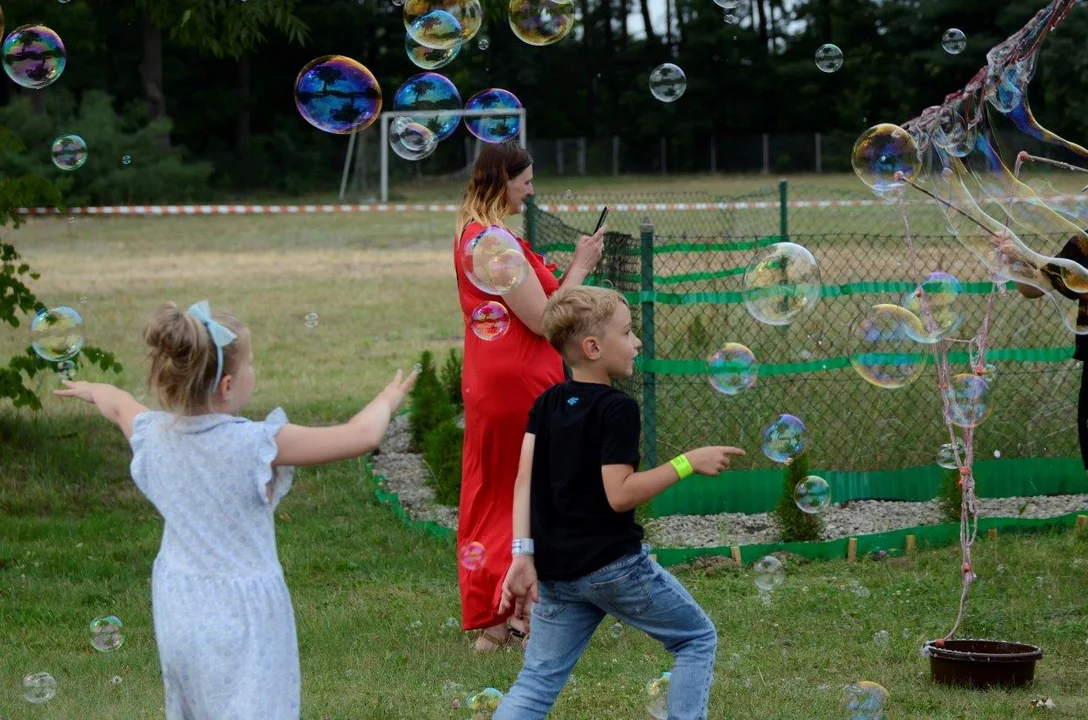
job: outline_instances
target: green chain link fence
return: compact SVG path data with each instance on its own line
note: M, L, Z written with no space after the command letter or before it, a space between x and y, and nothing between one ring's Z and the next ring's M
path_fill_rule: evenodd
M829 481L835 502L864 498L924 501L935 496L941 470L934 462L938 448L947 441L932 359L918 382L898 390L879 389L862 380L849 363L848 327L859 313L877 303L897 303L931 271L949 272L959 279L965 292L957 301L966 320L957 337L970 337L980 327L992 285L987 269L952 237L935 203L908 204L907 215L919 264L911 269L899 208L859 192L806 187L796 192L784 182L764 193L728 198L693 195L538 197L525 213L526 234L536 249L564 268L579 236L591 231L602 205L612 206L603 259L591 282L611 286L625 294L644 345L635 376L621 385L643 406L643 461L652 466L681 451L710 443L743 446L749 454L720 479L694 476L656 498L652 515L768 512L781 491L781 468L760 453L761 429L782 412L796 415L806 422L811 469ZM994 412L976 431L976 471L981 495L989 497L1088 492L1077 446L1075 410L1080 370L1071 358L1073 338L1049 300L1028 300L1006 287L995 299L987 360L997 366L997 379L991 391ZM816 308L787 327L765 326L748 315L741 298L743 272L758 250L785 239L805 246L821 264L822 292ZM714 391L706 376L707 358L725 342L740 342L753 350L760 364L758 382L750 391L729 398ZM970 371L965 345L956 345L949 356L956 372ZM1035 249L1054 255L1067 238L1050 238L1051 247Z

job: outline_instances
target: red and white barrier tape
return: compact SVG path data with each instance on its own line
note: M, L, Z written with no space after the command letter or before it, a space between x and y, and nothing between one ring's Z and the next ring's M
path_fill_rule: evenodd
M288 215L352 213L415 212L451 213L459 210L455 204L365 204L309 205L161 205L76 207L63 210L45 207L19 208L16 213L27 216L65 215L70 216L196 216L219 215ZM717 211L763 209L778 209L781 205L776 201L742 202L713 203L617 203L608 205L614 212ZM888 203L881 200L828 200L824 201L789 201L786 206L793 209L848 208L880 206ZM596 212L603 209L607 203L581 204L560 204L540 203L536 208L551 213L584 212ZM1088 198L1078 195L1063 195L1042 198L1043 202L1084 201ZM931 201L921 201L916 204L929 204Z

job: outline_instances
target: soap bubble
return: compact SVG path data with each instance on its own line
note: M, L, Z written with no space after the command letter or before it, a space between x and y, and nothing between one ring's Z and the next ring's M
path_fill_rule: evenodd
M990 385L984 378L972 373L963 373L954 375L946 392L949 403L949 418L953 424L966 428L974 427L986 420L992 410L992 404L990 400Z
M394 119L389 125L389 144L394 153L405 160L414 161L422 160L432 154L438 146L438 138L428 127L413 121L411 117L402 116Z
M708 358L708 372L710 383L715 390L727 396L733 396L754 386L758 375L758 364L753 352L744 345L737 343L728 343Z
M503 693L495 688L489 687L471 696L467 699L465 705L470 712L473 720L484 720L492 717L494 713L498 708L503 698Z
M950 28L943 33L942 40L942 46L945 51L953 55L961 53L966 47L966 38L964 33L960 30L956 28Z
M621 638L624 632L622 623L618 622L614 622L610 627L608 631L611 638L617 640Z
M835 72L841 68L843 64L843 54L840 48L833 44L823 44L817 51L815 55L816 66L822 71L826 73L831 73Z
M425 70L434 70L445 66L451 63L461 50L462 44L457 45L449 49L439 49L429 48L419 44L406 32L405 37L405 52L413 64Z
M715 3L725 11L733 11L737 8L739 4L739 0L714 0Z
M41 89L50 85L58 79L65 69L67 56L63 42L57 33L44 25L24 25L11 32L0 47L3 67L8 76L18 85L31 89Z
M947 469L956 469L960 466L956 459L958 450L958 455L961 460L965 459L966 455L966 445L961 439L956 438L955 443L947 443L941 446L937 454L937 464L941 467Z
M859 314L851 325L849 333L850 346L850 361L855 370L863 379L880 388L889 389L901 388L917 380L925 369L925 356L922 351L923 346L913 338L925 336L925 331L920 320L911 312L899 306L890 304L878 304Z
M509 0L509 23L514 35L527 44L534 46L546 46L557 42L566 37L574 26L575 20L575 3L571 0Z
M819 267L813 255L805 248L795 243L783 242L774 244L759 252L746 270L743 279L743 298L746 309L757 320L765 324L775 326L788 325L804 313L812 309L820 297L821 280Z
M411 120L428 128L438 141L448 138L456 129L461 119L457 116L440 116L426 113L427 110L459 110L462 106L461 97L456 87L449 79L438 73L427 72L418 74L405 81L396 92L393 103L393 110L419 112L411 116Z
M31 321L30 327L31 347L37 355L48 362L57 362L69 360L79 353L86 341L83 318L76 310L67 306L60 306L50 309L40 309Z
M295 101L297 109L306 121L322 131L334 134L348 134L369 127L379 116L382 105L382 91L375 77L365 66L350 58L338 55L327 55L311 61L300 71L295 83Z
M313 329L318 326L320 321L318 313L314 312L310 312L304 316L303 321L304 326L308 329Z
M645 687L646 710L654 720L666 720L668 716L668 696L671 679L671 672L663 672L660 677L649 681Z
M422 17L437 10L441 10L453 16L460 28L460 39L464 42L472 40L478 33L482 26L483 16L483 10L479 0L408 0L404 3L403 18L405 29L410 30L415 23Z
M57 683L54 677L45 671L26 675L23 679L23 687L24 699L33 704L46 703L54 698L56 694Z
M91 647L100 652L109 652L119 648L126 642L126 635L122 621L114 615L93 618L88 627L88 636Z
M81 136L71 134L58 136L54 141L51 150L53 165L62 170L71 171L81 168L87 160L88 150L86 143Z
M852 167L862 182L879 194L886 195L903 187L907 180L917 177L921 166L916 142L909 132L898 126L888 123L884 123L869 128L857 139L852 152ZM902 178L897 177L901 172Z
M929 275L920 288L904 296L900 304L917 317L926 325L923 309L923 293L935 326L920 337L912 338L919 342L928 343L950 336L959 330L963 323L964 319L958 300L962 292L962 287L956 276L943 272L934 272Z
M509 329L511 321L510 316L506 309L502 304L495 301L487 301L477 306L472 312L470 318L470 327L473 333L482 340L491 341L500 339L506 335Z
M686 90L687 83L684 71L676 65L671 63L665 63L658 66L649 74L649 87L652 95L658 100L664 102L673 102L680 98Z
M733 14L727 12L724 16L724 23L731 25L735 25L739 22L739 18L737 15ZM734 41L736 38L734 35Z
M127 166L127 165L131 164L132 160L131 156L129 155L124 155L121 159L122 164Z
M762 451L772 461L780 463L788 463L804 452L807 442L804 436L805 426L803 422L795 416L790 414L780 414L778 418L763 429L762 436Z
M475 137L484 142L493 143L500 143L517 136L520 130L520 117L515 112L508 115L502 114L483 117L466 117L464 121L466 128ZM520 100L508 90L492 88L480 92L472 96L465 105L465 110L514 110L522 108Z
M830 505L831 499L830 487L826 480L820 477L809 475L794 487L794 502L799 509L808 514L813 514L825 509Z
M521 245L506 229L499 226L491 226L473 237L465 241L462 247L462 268L467 278L475 287L488 294L501 295L518 287L529 274L529 265Z
M753 569L755 574L754 581L757 588L763 592L769 592L781 585L784 581L785 575L781 562L775 557L770 555L762 558L754 564Z
M878 630L873 636L874 643L880 646L886 646L889 641L889 635L888 631L884 630Z
M460 45L463 41L461 24L455 16L446 10L436 9L428 12L415 19L407 29L408 34L421 45L436 49L446 50Z
M486 560L486 549L482 543L473 541L463 547L460 553L461 564L466 570L473 571L480 569L484 564Z
M861 681L843 687L842 705L850 713L848 717L852 720L881 720L887 716L882 712L888 696L888 691L877 683L866 681Z

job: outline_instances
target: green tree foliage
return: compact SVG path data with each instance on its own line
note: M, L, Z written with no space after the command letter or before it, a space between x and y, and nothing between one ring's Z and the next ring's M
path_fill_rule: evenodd
M420 360L421 369L415 384L410 393L411 401L410 427L413 446L419 451L423 451L426 446L426 440L432 431L444 422L455 418L455 410L446 390L439 378L435 367L433 355L430 351L424 351Z
M464 432L453 419L447 419L440 423L426 438L423 449L423 460L431 475L428 484L435 490L435 500L442 505L457 506L459 501L462 472L462 456Z
M961 474L958 468L943 469L937 497L941 516L944 522L957 523L961 522L962 486L960 482Z
M462 384L463 360L456 349L450 349L441 374L441 382L446 391L451 403L458 409L463 409Z
M38 279L39 275L23 262L12 244L0 239L0 320L15 329L21 328L21 318L29 318L44 306L35 295L27 283ZM0 229L10 224L14 230L21 224L22 219L14 210L19 207L60 204L60 190L47 180L30 173L12 175L0 173ZM11 399L15 407L42 408L40 399L28 383L40 373L50 371L52 366L34 353L29 346L23 354L9 358L6 366L0 365L0 398ZM106 370L120 371L122 367L111 354L94 347L84 346L82 355L72 360L77 368L85 361ZM0 124L0 160L24 151L24 146L9 129Z
M808 454L803 454L784 467L782 492L774 513L779 522L782 542L806 542L820 540L823 529L823 521L819 515L806 513L797 507L794 498L794 489L809 473Z

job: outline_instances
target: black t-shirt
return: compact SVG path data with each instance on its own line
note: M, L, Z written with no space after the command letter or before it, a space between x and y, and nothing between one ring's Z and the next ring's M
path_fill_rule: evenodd
M1082 294L1068 288L1063 278L1064 269L1055 265L1049 264L1040 269L1051 282L1055 290L1065 297L1078 302L1078 310L1077 323L1078 329L1088 329L1088 295ZM1088 236L1082 235L1075 235L1069 240L1058 254L1058 258L1068 259L1088 268ZM1088 334L1076 334L1075 341L1074 359L1088 361Z
M535 435L531 488L531 532L535 546L535 566L539 580L571 580L591 573L625 555L640 552L643 530L635 520L634 511L617 512L609 505L604 489L601 466L623 463L637 468L639 461L640 417L637 403L624 393L607 385L570 380L548 389L538 398L530 412L527 431Z

